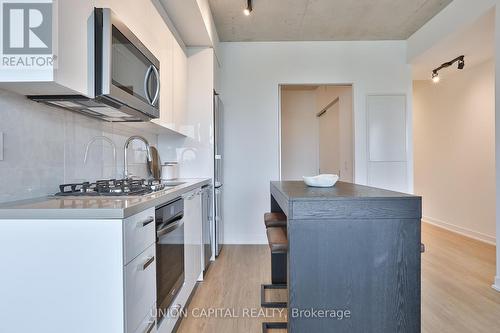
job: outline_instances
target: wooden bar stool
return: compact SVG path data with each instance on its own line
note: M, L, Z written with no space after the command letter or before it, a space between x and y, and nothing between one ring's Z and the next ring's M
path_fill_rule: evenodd
M287 217L284 213L278 212L269 212L264 214L264 220L266 228L273 227L286 227L287 225Z
M265 294L266 290L287 289L287 254L288 250L287 229L287 218L285 214L276 212L264 214L264 219L268 241L271 253L271 278L272 284L261 284L261 306L267 308L283 308L287 306L287 302L269 302L265 301Z
M278 212L273 212L264 214L264 220L266 228L266 232L271 253L271 276L272 284L261 284L261 307L266 308L287 308L287 302L267 302L265 299L265 294L266 290L287 290L287 255L288 251L287 228L287 218L285 214ZM262 325L262 332L266 333L274 329L287 329L287 322L264 322Z

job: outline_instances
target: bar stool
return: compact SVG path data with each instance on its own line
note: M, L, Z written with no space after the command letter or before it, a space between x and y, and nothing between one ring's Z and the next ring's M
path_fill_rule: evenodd
M264 220L266 228L266 232L271 253L271 276L272 284L261 284L261 307L266 308L287 308L287 302L265 302L265 291L270 290L287 289L287 255L288 251L287 228L287 219L286 215L280 212L264 213ZM272 329L287 329L287 323L279 322L264 322L262 325L262 332L265 333Z
M273 227L286 227L287 225L287 217L284 213L278 212L269 212L264 214L264 220L266 228Z

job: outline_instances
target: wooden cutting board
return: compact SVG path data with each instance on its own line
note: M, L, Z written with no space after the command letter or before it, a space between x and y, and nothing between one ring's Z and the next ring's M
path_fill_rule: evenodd
M158 180L161 179L161 161L160 156L157 149L154 147L150 147L151 156L152 160L149 164L150 172L153 178Z

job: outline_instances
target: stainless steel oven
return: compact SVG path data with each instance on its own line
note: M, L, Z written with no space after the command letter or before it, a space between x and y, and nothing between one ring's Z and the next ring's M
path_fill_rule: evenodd
M158 60L112 11L107 8L96 8L95 13L96 27L95 31L96 49L95 65L96 69L96 97L100 99L107 99L113 102L125 105L142 113L147 118L159 118L160 74L160 64Z
M183 199L179 199L161 206L157 207L155 216L156 224L156 232L157 236L156 247L157 281L157 310L158 322L168 313L168 309L184 283L185 274L184 259L184 224L183 220L184 212L184 203Z

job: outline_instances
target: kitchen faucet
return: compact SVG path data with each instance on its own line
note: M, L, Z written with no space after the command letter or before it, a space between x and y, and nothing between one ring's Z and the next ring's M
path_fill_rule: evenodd
M141 141L145 144L148 162L152 162L152 158L150 148L149 142L145 138L141 136L136 135L128 138L125 143L124 148L124 178L128 178L128 155L127 150L130 143L135 140Z

